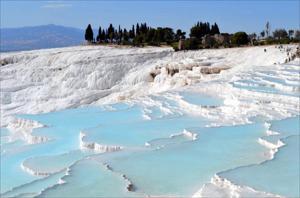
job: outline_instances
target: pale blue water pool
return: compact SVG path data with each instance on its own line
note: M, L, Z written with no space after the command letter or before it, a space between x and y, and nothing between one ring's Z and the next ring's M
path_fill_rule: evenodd
M122 103L97 107L89 107L70 109L38 115L16 115L21 118L38 121L46 127L33 129L33 135L48 137L48 141L36 144L30 144L20 139L10 140L11 132L1 127L1 197L33 197L37 196L44 197L113 197L170 196L191 196L207 183L217 174L239 185L245 185L261 191L287 196L299 196L299 157L299 116L283 120L271 121L263 116L250 118L253 123L243 125L215 127L205 127L213 122L207 118L190 115L181 110L176 101L167 96L152 95L148 96L153 103L141 104L134 102L130 104ZM188 91L175 93L181 95L183 100L191 104L199 106L224 106L222 99L215 97ZM97 151L80 148L80 132L85 134L84 141L91 144L96 143L103 146L121 146L122 150L113 152L101 153ZM272 161L267 161L270 149L258 143L259 137L275 144L280 140L287 144L279 150ZM261 87L266 91L275 91L279 94L286 94L267 86L256 79L245 79L249 86L240 86L241 89L247 89L259 92ZM267 128L264 121L271 122L270 130L279 132L279 135L266 136ZM127 188L131 181L133 185L130 193ZM270 77L264 80L275 80ZM279 79L277 83L285 83Z
M21 118L36 120L47 126L34 130L34 135L47 136L51 140L44 143L29 145L19 140L13 143L3 142L1 147L7 150L1 154L1 192L4 197L15 196L25 196L58 197L63 194L73 197L81 197L85 195L92 197L100 196L105 197L111 195L124 197L129 196L153 195L162 196L191 196L204 184L208 182L218 172L221 176L240 184L249 186L259 190L287 196L294 196L297 191L297 180L299 163L295 157L299 152L299 132L299 117L271 122L271 129L281 133L278 135L265 137L267 129L263 121L257 118L256 123L246 125L208 128L204 126L210 121L196 116L181 115L159 116L151 120L144 120L142 108L136 105L119 104L109 108L100 108L94 107L73 109L38 115L20 115ZM106 145L118 145L123 147L123 151L98 154L97 152L80 150L79 143L79 132L83 130L86 135L86 141ZM286 144L276 156L274 160L260 164L265 160L269 150L256 142L260 138L265 138L269 141L274 143L280 139ZM134 192L129 192L125 189L129 182L122 177L123 173L134 185ZM22 169L21 164L33 171L44 175L36 176L32 175ZM180 134L185 130L197 135L197 139ZM287 179L291 181L293 185L287 185L293 190L285 191ZM8 136L9 132L3 129L2 137ZM61 178L68 183L56 185ZM108 164L111 170L106 168L103 164ZM261 176L252 177L257 174ZM65 176L68 171L69 175Z
M106 145L116 144L129 149L138 147L145 148L145 143L149 141L161 138L167 138L172 134L181 132L187 127L201 126L205 123L204 119L199 117L179 116L167 116L152 120L144 120L143 115L142 107L123 104L116 104L109 108L101 108L95 107L72 109L50 113L37 115L19 115L18 117L25 119L35 120L45 125L45 127L33 130L33 135L48 137L50 140L46 142L37 144L29 145L21 140L13 142L4 142L1 148L5 150L1 156L1 193L6 196L13 195L35 195L45 188L46 184L52 187L55 175L69 167L77 161L93 155L98 154L91 151L84 151L80 150L80 142L79 137L80 131L84 131L87 135L87 141L97 142ZM110 191L100 194L105 191L95 191L93 195L98 196L107 195ZM22 166L33 172L38 175L33 175L23 169ZM3 137L9 134L4 128Z
M78 109L73 109L45 114L37 115L20 115L22 118L35 120L47 125L47 127L36 129L33 134L51 138L51 140L45 143L41 144L28 145L21 141L5 144L1 146L7 152L2 152L1 159L1 193L5 192L20 185L31 182L37 179L41 178L41 176L34 176L27 173L22 170L21 165L27 159L36 157L54 155L60 155L71 151L75 151L79 149L79 132L87 127L95 127L102 123L112 121L110 122L115 122L119 120L119 123L123 121L122 116L115 116L118 114L126 114L129 120L131 114L127 114L127 109L122 109L119 111L106 111L100 108L80 108ZM136 114L132 114L132 116L136 116L137 120L142 118L138 110L136 110ZM77 156L72 160L74 161L79 160ZM17 181L15 178L16 174L18 177ZM73 162L70 158L69 163ZM47 165L51 167L53 165L49 164Z
M300 97L299 80L299 70L294 69L295 65L283 64L280 68L273 71L263 70L259 72L255 72L250 74L246 74L242 79L236 80L230 83L235 87L242 89L246 89L251 91L267 93L283 95L291 96L296 97ZM300 66L295 66L298 67Z
M193 131L198 134L199 138L195 141L189 142L180 142L166 146L162 149L146 151L136 152L129 155L120 156L110 159L104 159L103 161L111 165L114 170L126 174L133 182L137 187L138 191L154 195L191 196L219 170L232 168L239 164L248 164L252 162L259 162L263 161L266 148L256 143L257 138L263 135L266 129L262 124L254 124L241 126L216 128L194 128ZM101 156L97 159L101 161Z
M32 181L32 182L19 186L15 188L11 191L9 191L3 194L2 193L3 197L34 197L39 195L42 190L48 188L48 187L56 185L60 178L61 178L65 175L66 171L66 170L60 172L52 174L50 176Z
M190 196L206 182L217 172L240 165L244 165L254 162L259 162L263 160L266 149L255 141L265 133L266 128L261 124L215 128L204 128L210 121L203 118L184 115L158 117L152 120L144 120L142 108L136 105L130 106L124 105L116 105L112 108L98 108L94 107L73 109L38 115L19 115L25 119L37 120L47 126L34 130L34 135L47 136L51 140L43 143L31 145L24 144L1 156L1 192L4 196L15 195L36 195L44 189L49 188L41 195L59 197L61 193L79 196L86 194L90 196L106 196L113 193L124 196L128 193L124 187L125 180L120 177L116 177L116 173L125 174L133 183L136 188L136 193L152 195L167 195ZM95 142L105 145L118 145L124 147L124 151L116 152L121 154L98 154L91 151L81 151L79 145L79 131L84 131L86 135L86 141ZM69 166L71 170L70 176L64 177L69 183L52 187L57 179L65 172ZM35 172L50 175L34 176L21 169L21 164ZM198 135L197 141L188 136L181 134L185 129ZM102 163L108 163L113 169L112 173L103 168ZM96 189L96 186L106 185L110 186L113 182L117 186ZM89 156L95 158L99 163L90 162ZM83 185L82 177L88 177ZM96 190L86 192L91 188ZM151 146L145 146L146 142ZM74 191L74 185L78 191Z
M211 96L198 93L194 92L180 92L180 95L184 98L182 99L188 102L188 103L200 106L221 106L223 104L223 100L222 99Z
M291 91L285 91L277 89L269 85L261 84L258 83L250 85L244 84L238 84L236 83L232 85L237 88L246 89L250 91L260 92L267 93L283 95L291 96L295 97L299 97L300 95L300 94L299 90ZM244 80L240 82L243 83L245 83Z
M137 197L135 193L128 192L126 189L128 184L128 182L124 180L120 174L108 170L102 165L94 160L84 160L78 162L70 168L70 175L63 177L63 179L66 183L60 186L55 187L47 190L42 193L39 197L59 197L63 196L68 197L123 197ZM138 196L139 198L141 195Z
M290 197L299 197L299 180L300 176L299 171L299 162L300 164L299 155L299 142L300 138L299 133L299 121L300 117L298 117L277 121L272 122L272 129L280 133L281 134L272 136L274 141L279 139L285 144L276 154L273 160L267 161L263 163L259 164L242 167L220 173L220 177L224 177L235 183L250 186L257 190L267 192L271 192L280 195Z
M182 116L177 116L179 117L166 118L147 121L147 120L140 121L134 122L123 123L115 125L104 124L96 128L88 129L85 131L87 135L86 141L91 142L95 142L106 145L116 145L126 147L131 147L144 146L146 142L150 141L157 138L166 138L173 134L177 134L183 131L186 127L204 126L206 122L202 119L198 117Z

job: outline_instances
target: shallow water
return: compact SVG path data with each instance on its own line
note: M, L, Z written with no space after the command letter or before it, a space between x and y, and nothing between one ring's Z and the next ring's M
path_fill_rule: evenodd
M134 184L135 192L131 196L145 195L156 195L191 196L203 185L208 182L216 173L221 172L221 176L239 184L248 185L259 190L282 195L294 196L297 189L295 184L292 191L284 191L285 180L292 179L296 182L298 165L293 160L298 152L299 145L297 133L299 127L297 123L299 117L278 121L271 122L271 129L281 134L265 137L267 129L263 121L247 125L207 128L203 126L210 122L202 117L182 115L158 117L152 120L143 119L141 106L117 105L112 108L83 108L38 115L23 115L19 117L38 121L48 126L34 130L34 135L47 136L52 140L41 144L29 145L23 143L17 146L4 142L4 146L7 150L2 156L1 189L4 196L20 195L33 196L38 195L43 189L42 197L59 197L62 193L67 195L80 197L85 195L92 196L126 196L131 193L125 189L129 182L119 175L123 174ZM125 152L121 151L116 154L98 154L92 151L79 150L79 134L81 130L86 134L85 141L106 145L115 145L122 146ZM267 158L269 150L257 143L258 138L264 138L269 141L275 143L281 138L286 144L278 154L274 160L257 165L249 166L249 164L257 164L262 162ZM21 164L40 175L41 176L33 176L21 169ZM55 186L60 178L68 183ZM188 136L182 133L185 130L197 136ZM253 175L261 174L260 183ZM103 165L108 163L112 172ZM64 176L69 166L69 176ZM275 174L278 169L282 170L280 174ZM275 170L267 174L266 170ZM9 135L6 131L2 136ZM236 168L244 165L246 168ZM276 179L276 183L271 181ZM18 180L13 179L17 176ZM123 119L125 115L127 119Z
M39 195L42 190L52 186L56 185L60 178L61 178L65 175L66 171L66 170L60 172L52 174L50 176L36 180L32 182L22 185L16 188L15 189L4 194L3 193L3 197L33 197Z
M99 127L91 129L88 129L85 131L87 135L86 141L91 142L95 142L106 145L116 145L126 147L131 147L144 146L146 142L159 138L166 138L173 134L177 134L181 132L188 127L203 126L205 122L201 118L185 116L179 116L181 117L159 119L147 121L148 120L124 123L116 125L108 125L104 124Z
M300 68L299 66L291 65L287 64L282 66L281 66L274 71L265 70L257 71L249 74L243 75L242 79L236 80L230 83L234 86L241 89L246 89L252 91L259 92L268 93L298 97L300 96L299 81L299 70L294 69L294 67Z
M114 193L123 196L126 181L121 177L111 176L117 173L125 174L133 183L138 193L153 195L167 195L190 196L216 173L222 170L263 160L266 149L255 142L260 137L265 133L266 129L262 123L230 127L208 128L203 127L210 121L200 117L186 115L158 116L151 120L144 120L142 108L135 105L123 105L114 105L113 108L86 108L74 109L38 115L19 115L23 118L35 120L43 123L46 127L35 129L33 135L46 136L51 140L44 143L31 145L23 145L16 151L3 154L1 176L4 181L1 185L2 193L14 188L11 192L5 194L5 196L10 194L14 195L28 193L35 195L47 187L54 185L55 176L70 167L70 176L63 177L70 183L50 188L44 192L41 196L57 196L61 193L81 196L86 193L90 196L104 196ZM81 130L86 134L84 141L93 142L104 145L115 145L122 146L125 152L119 151L120 155L98 154L92 151L79 150L79 134ZM87 192L89 189L101 184L110 185L116 181L120 182L119 186L123 186L121 191L113 191L114 187ZM30 170L42 176L33 176L21 169L21 164ZM114 174L108 172L102 167L104 163L108 163ZM82 178L85 173L90 181L82 186ZM95 158L99 163L90 162L89 156ZM71 189L75 186L80 190L75 192ZM181 132L188 131L191 136ZM13 178L18 175L18 182ZM169 179L178 177L182 179Z
M280 135L274 135L273 137L281 140L285 144L276 154L274 159L270 161L267 161L261 164L242 167L221 173L220 176L228 179L233 182L241 185L245 185L250 186L257 190L267 192L271 192L275 194L282 195L289 197L299 197L299 180L300 176L299 171L299 142L300 138L299 133L299 122L300 116L297 117L279 121L272 122L272 129L280 133Z
M16 115L20 118L41 122L45 127L34 129L32 135L46 137L50 139L44 143L29 144L23 139L11 139L13 132L1 127L1 193L2 197L20 196L61 197L61 195L68 197L139 197L148 195L159 196L191 196L205 184L209 183L212 177L216 174L238 185L251 187L257 190L285 196L299 196L299 129L299 116L281 120L269 120L267 116L261 115L256 116L248 115L252 123L230 126L222 126L222 117L216 121L212 118L198 116L191 114L178 103L178 97L192 107L217 107L202 109L216 113L232 113L229 107L217 96L201 94L194 91L173 91L171 92L148 96L140 100L97 107L88 107L64 110L50 113L34 115ZM288 67L277 72L263 71L229 82L239 89L296 97L299 93L290 89L286 90L279 86L294 87L295 76L292 69ZM280 141L285 144L275 155L274 160L269 160L270 149L258 143L258 139L263 139L275 145ZM103 152L95 147L117 147L122 149L112 152ZM280 134L266 136L269 130ZM217 122L221 127L206 127ZM288 83L277 76L287 76ZM271 123L270 129L264 122ZM241 112L232 112L244 116Z
M47 190L42 193L39 197L60 197L63 195L70 197L126 197L132 197L137 196L133 193L127 192L126 188L128 184L124 180L121 175L108 170L102 165L93 160L84 160L78 162L70 168L70 175L64 177L63 179L66 183L60 186L55 187Z
M35 120L46 125L33 131L33 135L41 136L45 136L51 140L44 143L29 145L20 140L17 140L23 143L18 146L5 142L3 146L6 150L1 157L1 194L13 189L12 194L22 194L20 186L26 185L26 189L30 188L32 182L36 180L41 181L47 181L48 175L56 174L61 171L69 167L77 161L96 154L92 151L84 150L80 150L80 142L79 135L82 130L87 136L84 141L97 143L107 145L119 145L129 149L138 147L145 148L145 143L149 141L164 138L168 139L170 135L180 133L187 127L202 126L205 122L201 117L178 116L165 117L152 120L144 120L142 108L138 106L132 106L124 104L118 104L110 107L96 108L98 107L73 109L38 115L19 115L20 118ZM39 190L36 184L30 193L37 194L45 187L41 184ZM102 196L101 192L94 192L93 196ZM9 146L13 148L8 151ZM27 172L21 167L24 166ZM14 180L17 175L18 180ZM74 182L78 181L75 178Z
M220 99L215 97L202 94L190 92L181 92L180 95L184 98L182 99L188 102L188 103L200 106L221 106L223 103L224 102Z
M162 149L138 152L133 153L129 156L118 156L110 160L105 159L104 161L112 166L112 168L127 175L133 182L137 186L137 190L147 194L156 195L191 196L205 183L209 181L212 176L219 170L229 169L234 167L238 164L247 164L253 162L261 162L264 158L264 152L267 152L266 148L257 144L256 139L264 134L265 128L262 123L261 124L247 125L231 127L213 128L195 128L191 130L198 134L199 138L195 141L189 142L179 142L162 148ZM101 156L97 159L101 160Z

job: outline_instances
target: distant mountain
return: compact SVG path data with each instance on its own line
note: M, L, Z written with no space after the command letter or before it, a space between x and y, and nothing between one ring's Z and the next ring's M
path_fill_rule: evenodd
M12 51L29 50L47 48L61 47L70 46L81 44L84 40L84 31L80 29L74 28L55 25L50 25L36 26L32 27L10 28L1 28L0 31L1 34L0 39L1 43L0 44L0 49L3 53L3 51Z

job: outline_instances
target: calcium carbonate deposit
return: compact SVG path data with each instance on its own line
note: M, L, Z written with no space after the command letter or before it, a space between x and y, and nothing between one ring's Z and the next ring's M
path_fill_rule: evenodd
M1 53L1 62L1 197L95 197L275 197L299 197L299 125L300 67L299 58L290 60L299 47L295 45L285 45L281 48L275 46L251 47L174 52L171 48L157 47L134 48L123 47L85 46L21 52Z

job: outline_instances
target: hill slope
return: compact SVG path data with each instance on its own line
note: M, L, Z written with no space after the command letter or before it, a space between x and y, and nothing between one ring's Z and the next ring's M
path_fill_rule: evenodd
M61 47L78 45L83 42L84 36L84 31L80 29L74 28L55 25L45 25L41 26L28 27L14 28L1 28L1 51L14 51L29 50L47 48Z
M283 63L287 53L273 46L208 50L203 50L184 52L175 52L170 48L149 47L143 48L120 48L97 46L79 46L73 47L23 52L1 53L1 73L0 77L1 89L1 125L5 125L4 117L17 113L35 113L46 112L92 104L118 101L158 92L162 92L182 87L189 87L196 84L197 90L220 90L231 97L233 92L230 81L235 80L240 75L244 78L260 68L267 69L271 71L280 67L278 62ZM219 74L203 74L204 69L217 68L230 67ZM286 85L279 84L279 89L285 89ZM290 46L295 51L296 46ZM198 88L201 84L205 88ZM273 100L281 98L277 96ZM268 49L266 54L264 48ZM212 88L214 83L216 87Z

